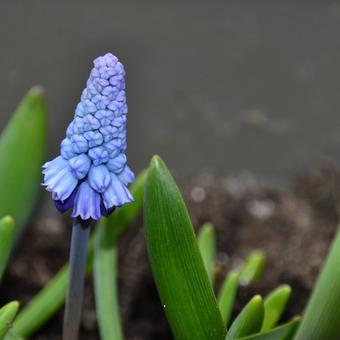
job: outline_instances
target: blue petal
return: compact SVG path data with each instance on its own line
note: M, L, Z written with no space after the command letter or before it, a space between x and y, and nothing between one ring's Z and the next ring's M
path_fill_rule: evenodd
M120 206L124 204L125 203L132 202L134 199L125 185L115 174L111 173L111 184L103 194L104 206L108 209L112 208L114 206Z
M91 187L98 192L101 193L105 192L111 183L111 178L110 173L106 166L102 165L98 166L91 166L88 176L88 181Z
M66 138L62 141L60 149L62 157L68 160L69 159L77 155L73 152L73 146L71 140L68 138Z
M124 184L126 185L135 181L135 176L134 174L128 166L126 165L124 169L119 175L119 177Z
M127 161L125 154L121 153L116 157L111 159L107 162L107 166L110 171L116 173L114 174L119 174L123 169Z
M91 164L91 160L89 158L86 154L81 154L69 160L69 164L71 171L76 178L80 180L86 177L90 168Z
M67 199L63 201L59 200L56 196L52 194L56 208L58 209L60 213L64 213L65 212L69 209L73 207L74 203L75 196L77 191L77 188L76 188Z
M80 184L75 197L73 210L71 216L74 217L79 217L84 220L87 220L91 218L95 220L99 220L102 215L101 210L101 198L99 194L89 186L87 182L84 182Z
M78 184L78 180L73 176L66 160L65 160L60 156L54 160L45 164L45 168L43 172L45 176L43 185L46 186L47 191L53 192L56 197L60 200L66 200L70 195Z

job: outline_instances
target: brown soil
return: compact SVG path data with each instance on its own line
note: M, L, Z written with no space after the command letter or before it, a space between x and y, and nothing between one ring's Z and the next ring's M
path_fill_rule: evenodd
M284 318L301 313L314 283L334 233L338 219L337 207L340 203L340 173L333 169L328 168L315 170L300 179L288 190L267 189L259 186L251 177L229 178L217 178L205 173L180 185L189 209L195 228L207 221L212 221L217 230L218 246L218 257L220 272L217 287L226 272L237 265L254 248L264 249L268 258L266 268L262 280L258 284L239 290L235 314L254 293L265 294L280 283L289 283L293 288L293 294ZM140 218L121 240L119 277L120 301L126 339L135 340L172 339L160 304L147 261ZM67 259L68 246L70 234L70 226L65 219L40 221L29 229L15 253L1 288L0 302L4 303L12 299L19 299L23 304L27 303L56 272ZM88 278L86 284L85 298L81 332L81 339L99 339L94 308L92 280ZM60 339L62 312L58 312L33 339Z

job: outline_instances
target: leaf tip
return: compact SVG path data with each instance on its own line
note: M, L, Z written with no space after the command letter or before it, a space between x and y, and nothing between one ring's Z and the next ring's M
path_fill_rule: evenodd
M150 164L152 168L164 168L165 166L164 162L163 161L160 157L161 156L155 155L154 155L151 160L151 163Z
M44 96L45 92L43 87L39 85L37 85L35 86L30 89L29 94L42 97Z

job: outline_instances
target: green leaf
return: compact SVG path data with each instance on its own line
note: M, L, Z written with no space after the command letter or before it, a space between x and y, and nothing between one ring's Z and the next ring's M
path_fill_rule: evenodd
M305 311L299 328L296 336L296 340L300 340L311 339L315 340L336 339L340 339L340 253L340 233L339 227L329 253Z
M198 234L198 244L202 257L203 261L211 283L213 284L214 280L215 272L215 267L216 247L215 232L213 227L211 223L205 223L201 228Z
M23 340L25 339L19 336L10 329L6 334L4 338L4 340Z
M210 282L201 257L197 242L189 216L183 200L174 180L163 162L158 156L154 156L149 169L146 183L144 209L144 227L149 258L157 288L169 323L175 338L183 340L206 340L210 339L217 340L224 339L226 331Z
M96 234L94 268L95 295L96 297L96 307L101 339L106 340L122 340L123 336L120 316L119 311L117 280L117 244L112 234L113 226L100 222Z
M138 178L132 189L133 194L135 199L135 203L126 205L127 209L118 209L117 214L113 214L111 218L102 218L97 227L95 237L94 270L95 294L97 315L101 339L106 340L122 340L123 336L120 316L119 311L117 281L117 238L121 232L123 232L140 210L141 208L145 182L146 172L143 172Z
M265 255L263 251L261 250L253 250L246 259L241 271L240 278L240 283L242 286L246 286L252 283L254 283L258 281L262 275L265 264Z
M31 89L22 101L0 137L0 216L11 215L16 222L16 236L21 232L28 217L32 210L40 187L41 175L41 166L45 157L46 141L46 113L45 102L41 88L37 87Z
M218 296L218 303L221 314L224 321L226 326L228 326L230 319L235 300L238 286L239 282L239 271L230 271L226 277L223 283Z
M10 216L6 216L0 220L0 281L6 268L12 245L14 233L14 221Z
M275 326L281 317L284 311L289 298L291 294L291 287L288 285L281 285L274 290L265 298L264 303L264 319L263 324L261 330L263 332L268 330Z
M5 335L8 331L11 326L11 324L19 308L19 304L17 301L13 301L3 306L0 310L0 339L3 339Z
M250 301L243 309L231 325L230 329L227 334L226 340L232 340L244 337L250 335L254 334L260 331L262 325L264 314L264 308L262 296L256 295Z
M55 276L34 298L29 304L24 307L18 315L13 325L13 331L20 336L28 337L40 328L55 312L61 308L64 303L67 288L69 265L64 265ZM120 208L107 219L107 223L111 225L115 233L115 237L119 237L128 227L129 224L134 220L141 210L142 200L144 189L145 173L142 173L131 187L131 192L136 201L132 204L127 204ZM91 274L93 267L94 237L92 236L89 243L86 268L87 274Z
M293 320L287 323L272 329L266 332L252 335L238 339L239 340L293 340L295 334L297 329L300 322L300 317L294 317Z

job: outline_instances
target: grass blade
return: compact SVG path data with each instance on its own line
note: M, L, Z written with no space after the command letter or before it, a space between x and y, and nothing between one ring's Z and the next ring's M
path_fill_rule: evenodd
M3 339L5 335L8 331L11 326L13 320L19 308L19 304L17 301L13 301L3 306L0 310L0 339Z
M6 268L12 245L14 233L14 221L10 216L6 216L0 220L0 281Z
M99 325L101 340L122 340L123 336L119 311L117 280L117 244L112 232L114 226L108 225L104 222L99 223L98 230L96 234L95 249L94 274L95 290L97 317Z
M272 329L266 332L256 334L241 338L238 340L291 340L293 339L300 322L300 317L294 317L293 320L287 323Z
M11 215L16 223L16 235L20 234L29 215L34 205L37 194L39 190L39 185L41 177L41 166L45 157L46 141L46 113L45 102L41 88L36 87L30 90L24 98L1 135L0 140L0 216ZM20 190L13 190L13 188L20 188Z
M301 325L298 330L296 337L296 340L302 340L309 339L313 340L336 339L340 339L340 253L340 233L339 227L329 253L307 306L302 319Z
M224 281L220 290L218 297L218 303L221 314L224 322L228 326L230 319L236 296L238 286L239 282L239 271L230 271Z
M68 279L68 265L64 265L50 282L35 296L33 300L21 310L13 324L13 331L20 336L27 337L36 331L58 310L63 306L67 289ZM134 204L126 204L116 212L106 219L108 224L112 226L115 236L118 237L127 229L129 224L134 220L139 213L141 209L144 190L145 172L143 172L137 179L135 183L131 187L131 192L135 200ZM91 236L89 244L87 258L87 265L86 270L88 275L92 272L93 266L94 236Z
M215 232L213 226L209 223L205 223L201 228L198 234L198 244L202 257L209 278L212 285L214 281L215 271L216 245Z
M181 195L171 175L162 160L154 155L149 169L146 184L144 208L144 223L147 248L151 265L158 290L166 315L175 338L183 340L206 340L210 339L221 340L225 338L226 331L207 273L205 269L188 213Z
M245 286L249 285L249 284L257 282L260 278L263 272L265 264L265 255L263 251L261 250L253 250L246 259L242 269L241 268L240 281L240 285Z
M226 340L232 340L244 337L250 335L254 334L260 331L262 324L264 315L264 311L263 300L261 296L255 295L250 301L243 309L231 325L230 329L227 334Z
M264 303L264 319L261 330L263 332L267 331L276 325L282 315L284 311L289 298L291 294L291 287L288 285L281 285L274 290L265 298Z
M127 205L128 210L118 210L117 215L110 218L103 218L97 226L95 236L94 271L95 294L97 315L101 339L106 340L123 340L123 335L119 310L117 280L117 243L118 237L126 228L125 226L132 222L132 218L139 212L141 208L145 182L146 172L143 172L137 179L135 183L132 187L132 193L135 199L135 203ZM118 212L120 211L126 212L123 214Z

